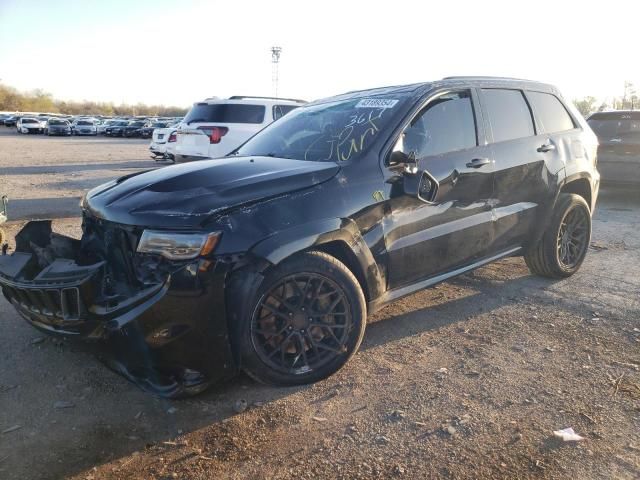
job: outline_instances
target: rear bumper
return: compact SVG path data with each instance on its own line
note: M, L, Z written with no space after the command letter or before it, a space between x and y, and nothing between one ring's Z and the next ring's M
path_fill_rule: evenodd
M598 170L600 173L602 183L640 184L640 157L623 156L608 154L599 154L598 159Z
M218 262L202 267L199 260L190 264L177 266L160 281L142 288L132 286L128 295L110 296L104 293L108 269L106 262L81 267L72 260L58 258L34 276L32 272L35 260L33 253L17 252L11 255L0 255L0 286L4 295L28 323L46 333L94 341L95 348L103 354L109 366L144 389L165 397L177 397L200 392L212 383L232 376L237 370L231 348L227 324L224 287L227 275L228 265Z

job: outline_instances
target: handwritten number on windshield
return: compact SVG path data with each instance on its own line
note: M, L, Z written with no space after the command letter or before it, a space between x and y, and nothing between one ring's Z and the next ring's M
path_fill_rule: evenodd
M381 117L384 112L384 108L377 112L373 110L359 114L350 115L348 123L343 128L338 135L322 135L310 144L305 153L305 160L309 153L318 144L325 143L328 149L328 156L320 160L328 161L335 157L338 161L347 161L355 154L364 150L368 138L373 138L377 133L380 130L376 123Z

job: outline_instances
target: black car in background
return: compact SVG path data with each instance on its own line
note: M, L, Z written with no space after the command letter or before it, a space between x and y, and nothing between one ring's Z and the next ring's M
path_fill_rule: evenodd
M140 136L143 138L149 138L153 135L153 130L157 128L165 128L170 124L167 122L149 122L151 123L146 123L144 127L140 129Z
M8 127L16 126L17 122L21 117L20 115L12 115L4 119L4 125Z
M141 132L142 128L146 125L146 122L141 120L135 120L137 121L132 121L127 124L122 130L122 136L127 137L137 137L141 136Z
M610 111L595 113L588 118L588 122L599 139L598 155L598 168L601 173L603 183L634 184L640 184L640 111Z
M122 136L124 128L130 123L126 120L118 120L120 121L115 121L105 128L104 133L107 136L113 136L115 137Z
M67 120L56 118L50 118L47 122L44 129L44 134L50 136L59 135L63 135L68 136L72 135L71 125Z
M369 314L397 299L505 257L522 255L532 273L551 278L567 278L579 269L587 253L599 185L596 138L585 121L554 87L536 82L484 77L456 77L426 83L353 92L300 106L255 135L227 157L184 164L122 177L92 190L82 199L83 235L80 241L51 232L51 222L30 222L16 237L16 253L0 257L0 284L7 299L33 326L49 333L100 340L109 354L111 367L144 388L166 397L194 394L242 369L263 383L295 385L317 381L337 371L360 348Z

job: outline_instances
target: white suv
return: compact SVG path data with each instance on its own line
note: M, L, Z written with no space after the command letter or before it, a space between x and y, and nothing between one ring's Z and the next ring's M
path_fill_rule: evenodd
M175 161L181 161L198 160L225 156L235 149L263 128L292 110L304 104L303 100L282 99L263 97L233 96L228 99L210 98L201 102L195 103L184 119L177 131L177 141L175 145Z

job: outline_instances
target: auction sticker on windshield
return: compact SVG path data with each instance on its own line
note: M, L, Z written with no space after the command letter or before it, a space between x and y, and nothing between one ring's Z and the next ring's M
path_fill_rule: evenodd
M356 104L355 108L392 108L398 103L398 99L362 99Z

